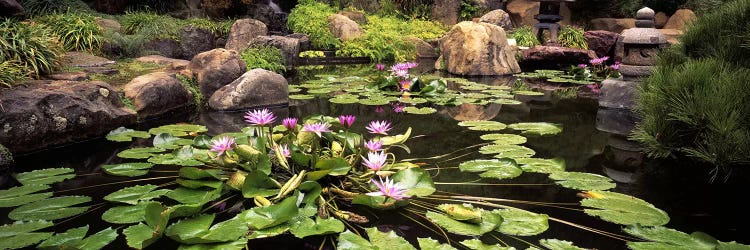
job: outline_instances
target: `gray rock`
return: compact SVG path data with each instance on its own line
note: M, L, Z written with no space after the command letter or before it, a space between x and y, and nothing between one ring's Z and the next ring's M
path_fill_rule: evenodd
M223 87L215 92L209 100L209 106L216 110L236 110L262 106L279 105L288 103L288 84L286 80L282 75L263 69L254 69L247 72L230 84Z
M246 64L241 58L239 52L234 50L220 49L216 49L198 54L192 60L188 66L188 70L192 72L204 96L210 96L218 89L230 83L247 71Z
M263 36L267 35L268 31L267 26L263 22L253 19L238 19L232 26L225 47L226 49L235 50L239 52L243 50L248 47L248 42L254 38L258 36Z
M336 14L338 14L343 15L360 25L364 25L368 23L367 17L366 17L364 13L360 12L350 11L341 11Z
M596 125L597 130L619 135L624 136L629 136L635 127L636 123L640 121L637 116L633 111L626 109L619 109L601 108L597 110Z
M311 42L308 36L304 34L300 33L295 33L285 36L287 37L297 39L299 43L300 48L299 48L301 52L311 50L312 48Z
M479 20L480 22L484 22L496 25L502 27L505 31L509 31L513 29L513 26L511 20L510 15L504 11L499 9L497 9L484 14Z
M454 74L469 75L504 75L522 72L515 58L515 50L510 48L507 43L507 38L504 30L498 26L492 24L477 22L461 22L453 27L440 41L440 53L445 62L445 67L447 71Z
M460 10L461 6L461 0L435 0L433 6L432 4L431 13L432 19L449 26L458 23Z
M583 34L588 44L588 48L596 53L597 57L602 57L607 56L614 57L616 43L620 35L617 33L607 31L599 30L593 31L587 31Z
M140 119L145 119L166 114L171 111L194 104L193 94L186 90L177 77L173 74L162 72L156 72L136 77L123 87L124 95L132 100Z
M21 4L15 0L0 0L0 17L4 17L19 16L24 15L25 10Z
M600 107L622 109L633 109L635 106L635 99L636 89L639 83L634 81L629 81L617 79L608 79L603 81L598 101Z
M596 58L596 52L589 50L550 46L536 46L529 49L523 50L520 62L524 65L538 66L542 67L567 67L570 65L575 65L583 63L589 63L589 60Z
M328 27L332 34L343 41L351 40L363 35L364 31L358 24L347 17L343 15L337 14L332 15L328 16Z
M59 145L101 136L118 127L132 125L136 120L136 113L123 106L116 89L103 82L88 82L53 81L35 83L16 87L0 92L0 99L5 111L0 113L0 144L6 145L13 153L22 153L42 149L54 145Z
M112 32L121 32L121 24L117 21L112 19L108 19L99 17L96 17L95 20L97 24L102 30Z
M285 64L289 70L292 66L296 65L296 61L300 52L300 48L299 39L286 37L282 36L258 36L250 41L247 45L250 47L271 46L279 49L284 57Z
M145 56L134 59L139 62L159 64L160 65L167 66L169 69L178 70L186 69L190 63L188 60L168 58L160 55L148 55L150 56Z
M631 79L635 80L639 78L650 76L653 70L653 66L640 66L621 64L619 70L626 80L631 80Z
M668 17L664 12L659 12L655 14L654 19L655 26L657 29L661 29L665 26L669 19L669 15Z
M181 33L180 46L183 53L182 58L187 59L191 59L196 55L203 52L216 48L215 43L215 35L210 31L205 29L189 26L182 29Z
M142 47L144 52L148 54L158 54L166 57L173 58L178 58L182 57L183 53L180 44L176 41L172 39L166 38L161 38L145 42Z
M415 45L416 49L416 53L417 58L436 58L440 55L435 51L435 48L431 45L423 40L418 38L409 36L405 38L405 40Z
M66 52L62 57L60 61L63 67L76 67L80 68L93 67L98 67L112 65L116 63L115 61L83 52Z
M597 18L591 20L591 30L603 30L612 32L617 33L621 33L623 30L636 27L635 24L636 19L632 18L623 18L619 19L613 18Z
M83 81L88 80L88 75L84 72L59 72L61 73L50 74L45 77L54 80L78 81Z

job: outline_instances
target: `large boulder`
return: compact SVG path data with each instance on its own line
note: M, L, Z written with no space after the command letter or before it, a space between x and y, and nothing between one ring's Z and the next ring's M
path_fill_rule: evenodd
M635 28L635 18L619 18L621 19L613 18L597 18L591 20L591 26L592 24L591 30L603 30L612 32L620 34L625 29Z
M158 39L151 40L144 43L142 49L145 53L152 54L158 54L166 57L173 58L181 58L183 54L182 48L178 42L173 39L167 38L156 38Z
M615 46L620 35L617 33L607 31L599 30L592 31L587 31L583 34L588 44L588 48L596 53L597 57L601 57L608 56L613 57L615 50Z
M522 58L520 62L525 68L561 68L584 63L589 63L590 60L596 58L596 53L591 50L587 50L553 46L536 46L522 51Z
M249 46L246 46L250 40L258 36L263 36L267 35L268 31L267 26L263 22L253 19L239 19L232 25L225 47L226 49L235 50L240 52Z
M218 89L230 83L247 71L246 64L241 58L239 52L234 50L220 49L216 49L198 54L192 60L188 66L188 70L190 70L195 78L197 83L200 87L201 93L205 96L210 96Z
M300 46L299 39L282 36L277 36L260 36L253 39L248 43L248 47L252 47L269 46L277 48L281 51L284 57L285 65L289 68L292 66L296 65L296 60L300 52Z
M196 54L203 52L216 48L215 43L215 37L213 33L207 29L199 28L192 26L187 26L181 30L181 35L180 46L182 50L183 54L182 58L188 59L192 59Z
M680 9L675 12L669 19L662 29L667 29L684 30L687 24L688 24L697 18L694 12L688 9Z
M508 46L505 31L498 26L492 24L477 22L470 22L466 21L455 25L440 41L440 51L441 55L444 60L447 71L454 74L467 75L503 75L519 73L521 70L515 58L515 51Z
M528 26L532 26L539 22L533 17L539 13L540 4L539 1L527 0L511 0L507 5L507 9L513 23L515 27ZM570 9L563 3L560 9L560 15L564 18L558 23L562 24L567 25L571 24L571 17L572 15Z
M668 17L667 14L663 12L659 12L655 14L654 21L655 26L657 29L661 29L665 26L669 19L669 15Z
M185 88L175 74L163 72L152 73L136 77L123 87L124 92L126 97L132 100L138 114L139 118L143 119L162 115L174 110L188 106L193 104L193 94L187 90Z
M23 7L20 3L15 0L0 0L0 17L5 17L18 16L23 15L25 11Z
M421 39L416 37L409 36L405 38L405 40L415 45L416 49L416 54L417 58L436 58L440 55L435 51L435 47L434 47L428 43Z
M480 17L479 21L488 23L496 25L502 27L506 31L512 30L513 28L512 22L509 14L502 10L497 9L487 13L481 17Z
M267 27L269 31L275 31L279 32L286 33L286 13L281 13L280 10L275 10L271 5L262 2L257 3L250 6L247 13L249 17L260 21L264 23ZM272 3L269 0L268 3Z
M354 39L360 36L364 33L363 29L355 22L343 15L338 14L335 14L328 16L328 27L332 34L343 41L346 41Z
M45 148L52 145L59 145L92 138L103 135L116 128L133 124L136 120L136 114L124 106L117 93L116 89L103 82L40 81L0 91L0 100L4 109L0 114L0 143L6 146L14 153L28 152Z
M684 32L682 30L670 29L657 29L666 37L669 44L678 44L680 36L682 36Z
M168 58L160 55L149 55L145 56L134 59L139 62L150 63L159 64L157 65L165 66L169 69L174 70L181 70L186 69L190 62L188 60Z
M101 30L111 32L117 32L117 33L121 32L121 24L117 21L113 19L101 18L102 17L97 17L96 16L95 21L100 28Z
M209 106L216 110L238 110L261 106L279 105L288 103L288 84L286 80L282 75L263 69L254 69L247 72L230 84L223 87L215 92L209 100Z
M286 36L287 37L297 39L300 47L300 51L304 51L311 50L312 46L311 42L309 38L306 34L298 33L294 33Z
M343 15L360 25L364 25L368 23L368 22L367 18L363 12L353 11L341 11L336 14L338 14Z
M431 15L432 19L437 21L445 25L449 26L458 23L461 6L461 0L435 0L432 6L431 11Z

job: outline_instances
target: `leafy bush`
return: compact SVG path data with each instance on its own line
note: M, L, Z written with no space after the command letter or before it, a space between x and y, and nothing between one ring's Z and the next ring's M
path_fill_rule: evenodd
M278 48L267 46L248 48L242 51L241 56L242 60L246 63L248 70L260 68L279 73L283 73L286 69L284 62L284 58L281 52Z
M362 36L344 43L336 52L336 56L368 57L377 62L384 61L404 61L414 59L416 53L416 49L415 45L407 41L403 38L402 34L394 31L368 31Z
M229 33L233 24L236 20L232 19L225 20L219 21L214 21L210 19L206 18L189 18L191 19L182 20L181 23L183 27L189 25L211 31L215 35L221 37L227 36Z
M0 86L11 87L15 83L20 80L26 78L26 71L23 65L16 61L4 61L0 63Z
M91 52L99 50L102 40L102 32L97 24L94 16L82 13L75 13L67 12L69 13L47 15L37 19L37 21L46 25L58 38L65 50L70 51L87 51Z
M712 10L716 9L722 5L731 1L727 0L687 0L687 1L684 6L686 8L693 10L699 15L701 15L709 12Z
M479 14L480 9L479 8L473 1L469 0L463 0L461 1L459 17L462 20L470 20Z
M33 16L37 16L49 14L53 13L70 12L75 12L79 13L83 12L87 13L91 13L93 12L87 4L80 0L22 0L18 2L20 2L23 6L27 13Z
M120 49L117 51L112 51L117 53L109 56L111 56L123 58L132 58L136 57L141 56L143 52L142 49L143 45L146 41L146 37L142 35L124 35L120 33L113 32L106 35L106 41L115 45Z
M206 101L195 78L190 76L182 75L184 74L176 74L177 79L178 78L185 89L192 93L196 107L196 109L201 110L199 109L206 105Z
M181 26L179 20L166 15L160 15L155 13L143 12L126 12L126 14L121 16L120 19L124 32L129 35L140 35L149 39L164 38L169 38L178 40Z
M0 62L11 61L15 61L21 65L29 73L34 76L51 72L55 66L56 60L60 51L57 39L49 31L44 25L38 24L30 24L18 22L10 19L0 20Z
M560 31L558 35L558 41L562 46L571 48L588 49L588 44L584 36L584 30L581 28L573 26L563 26Z
M747 68L750 67L750 49L750 26L747 22L750 18L750 0L737 0L726 4L714 12L705 15L692 24L681 38L682 47L684 48L683 53L691 58L702 58L711 57L721 59L733 64Z
M287 27L291 30L295 32L303 33L308 35L313 46L320 49L334 49L340 46L340 41L329 31L327 17L337 11L326 4L317 2L313 0L302 0L290 13L287 20Z
M517 28L512 32L508 34L508 38L515 38L517 46L528 47L532 47L540 44L536 37L533 33L533 29L529 26L524 26Z

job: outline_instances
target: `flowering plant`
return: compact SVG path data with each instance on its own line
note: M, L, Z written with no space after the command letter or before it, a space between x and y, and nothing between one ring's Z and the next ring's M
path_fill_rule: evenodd
M403 63L398 63L392 66L387 70L384 64L377 64L375 69L378 69L379 73L372 83L367 86L368 88L384 90L399 91L408 94L412 94L428 96L433 96L445 92L447 84L444 80L440 79L428 81L420 77L411 75L409 70L419 65L412 62L405 62Z
M606 65L606 61L610 59L606 55L605 57L597 58L592 59L589 61L590 65L584 64L580 64L575 66L571 66L571 68L569 71L569 75L573 75L576 80L587 80L591 79L596 80L610 78L615 78L620 77L619 68L621 63L618 61L611 65Z

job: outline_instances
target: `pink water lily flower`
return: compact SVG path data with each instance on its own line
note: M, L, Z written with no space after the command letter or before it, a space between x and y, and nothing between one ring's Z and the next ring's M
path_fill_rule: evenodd
M248 123L258 126L262 126L270 124L274 122L276 118L274 114L268 109L267 108L265 109L249 111L248 111L244 117Z
M303 127L302 131L315 133L318 137L322 137L322 133L325 132L331 132L330 128L330 124L323 122L318 123L306 124Z
M376 69L379 71L383 71L385 69L385 65L381 64L376 64Z
M589 62L593 65L599 65L609 60L609 57L607 56L603 56L605 57L591 59Z
M411 81L407 79L408 80L403 80L399 82L401 90L402 91L410 91L411 86L412 82Z
M355 121L356 119L357 118L353 115L342 115L338 117L339 121L342 125L343 126L347 128L350 128Z
M288 158L291 156L291 152L287 144L283 144L285 145L276 145L276 150L280 150L281 155L287 158Z
M588 66L585 64L578 64L577 66L580 68L585 68Z
M387 135L387 133L391 128L391 123L386 121L373 121L369 123L369 125L365 128L372 134L378 134Z
M293 117L289 117L282 120L282 125L288 130L295 130L296 128L297 123L298 119Z
M374 192L366 193L366 195L371 196L384 196L398 200L402 200L406 198L410 198L412 196L404 194L409 190L394 182L393 180L386 177L384 182L381 178L379 182L371 178L371 180L375 186L376 185L379 191Z
M610 67L611 69L616 71L619 70L620 66L620 62L618 61L617 61L612 65Z
M363 165L374 171L378 171L382 169L385 165L387 160L387 155L382 151L378 151L380 152L370 152L369 151L367 159L363 157Z
M221 155L227 151L232 150L234 146L235 142L235 138L227 136L218 139L212 140L210 143L210 151L217 152L217 155Z
M397 113L402 113L404 109L405 107L406 109L406 105L402 103L393 103L392 106L394 112Z
M370 141L365 142L364 146L370 151L374 152L377 151L382 150L383 142L379 140L368 140Z

